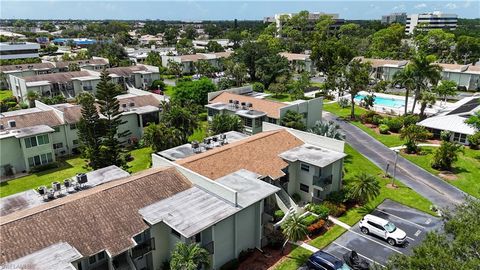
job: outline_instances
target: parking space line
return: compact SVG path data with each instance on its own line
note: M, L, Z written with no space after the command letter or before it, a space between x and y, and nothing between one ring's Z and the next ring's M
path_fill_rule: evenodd
M408 236L405 237L410 240L414 241L416 240Z
M366 239L376 243L383 246L396 252L400 254L405 254L402 252L397 250L392 247L375 240L365 236L365 235L358 233L352 230L349 230L349 231L362 237Z
M377 264L385 268L385 266L384 265L377 262L357 252L358 255L370 261L375 264ZM349 251L353 251L352 250L342 245L335 242L332 242L332 243L341 247Z
M378 209L374 209L385 214L395 217L404 221L410 223L419 227L423 229L425 229L427 228L423 226L409 220L399 217L395 215L379 209L377 208Z
M421 231L422 230L417 230L415 234L413 234L417 237L420 235Z

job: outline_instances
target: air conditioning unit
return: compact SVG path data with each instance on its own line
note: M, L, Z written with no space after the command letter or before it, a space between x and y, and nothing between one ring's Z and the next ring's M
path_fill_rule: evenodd
M76 175L76 179L79 184L83 184L88 182L87 175L84 173L80 173Z
M14 120L10 120L9 119L8 124L10 128L15 128L16 126L16 121Z

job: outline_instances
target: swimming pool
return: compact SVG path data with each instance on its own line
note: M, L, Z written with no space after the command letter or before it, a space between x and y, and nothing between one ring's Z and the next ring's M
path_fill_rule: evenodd
M398 99L383 97L376 96L375 99L374 104L376 105L388 107L399 108L404 106L404 103L405 101L401 99ZM358 102L364 98L366 96L364 95L357 95L354 99Z

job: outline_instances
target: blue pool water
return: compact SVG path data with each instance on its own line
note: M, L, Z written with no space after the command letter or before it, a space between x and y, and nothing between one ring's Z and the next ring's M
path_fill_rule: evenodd
M376 96L375 99L374 104L377 105L381 106L397 108L405 106L404 105L404 100L391 98L380 97ZM358 102L364 98L366 96L364 95L357 95L354 99Z

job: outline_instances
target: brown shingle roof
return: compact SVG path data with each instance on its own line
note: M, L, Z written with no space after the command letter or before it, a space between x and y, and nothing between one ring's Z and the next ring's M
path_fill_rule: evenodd
M20 113L12 115L4 115L0 116L0 124L3 124L6 128L8 125L8 121L14 120L16 124L16 128L22 128L35 126L40 125L46 125L52 127L58 126L63 124L61 119L56 115L54 111L51 110L47 111L38 111L34 110L34 111L27 113Z
M144 66L138 65L137 66L121 67L112 68L108 68L107 70L110 74L114 74L123 77L129 77L133 72L138 71L144 71L148 70L148 68Z
M229 100L237 100L240 102L248 102L252 103L252 109L259 111L265 112L268 116L276 119L280 119L280 108L287 106L288 105L280 102L278 102L264 99L260 99L248 96L240 95L227 92L224 92L219 95L211 100L210 103L229 103Z
M52 69L56 67L51 63L32 63L34 64L30 64L10 65L6 65L0 66L0 72L12 71L19 70L29 70L30 68L34 70L37 69Z
M205 55L201 54L193 54L189 55L181 55L180 58L182 62L195 62L199 60L203 60L208 59Z
M68 61L56 62L55 65L59 68L64 68L68 67L69 64L74 63L78 64L80 67L90 65L108 65L108 62L104 59L90 59L86 60L80 60Z
M309 55L305 54L292 53L286 52L280 52L279 55L286 58L290 61L297 60L297 61L299 60L303 61L309 59L310 57Z
M37 207L13 213L4 217L0 221L0 244L2 248L0 260L1 264L17 259L38 250L59 242L66 242L77 249L84 256L89 256L107 249L113 256L117 255L133 245L131 238L149 227L139 213L139 209L151 204L172 196L191 187L191 182L174 169L152 169L133 176L108 183L61 198Z
M125 95L127 96L122 96L118 97L118 102L119 100L120 105L125 104L129 105L131 103L135 103L134 107L141 107L150 105L152 106L159 107L159 102L154 96L150 95L141 95L135 96Z
M77 71L73 72L64 72L58 73L46 74L31 76L24 77L25 81L27 82L44 81L48 81L51 83L61 83L68 82L72 80L72 78L90 76L90 73L87 71Z
M288 164L281 158L278 155L288 150L304 144L304 142L286 130L282 130L263 132L242 140L180 160L177 163L198 173L211 179L216 179L242 169L248 170L264 176L269 176L275 179L284 175L282 171Z
M365 63L366 62L370 63L372 67L380 67L386 65L397 65L409 63L405 60L397 60L385 59L367 58L361 57L357 57L353 59L355 59L359 60Z

